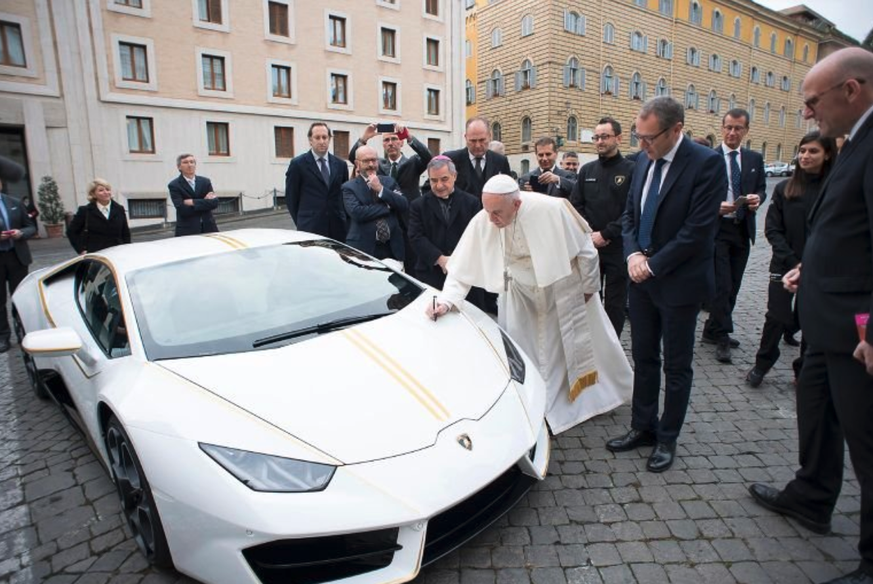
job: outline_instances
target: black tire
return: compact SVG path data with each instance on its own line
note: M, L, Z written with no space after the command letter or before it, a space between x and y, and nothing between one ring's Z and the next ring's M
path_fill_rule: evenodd
M49 399L50 395L47 387L39 372L33 357L26 353L20 345L26 333L24 329L17 311L13 308L12 316L13 318L13 326L19 345L27 376L32 389L38 398L44 400Z
M157 508L147 480L134 449L132 443L118 419L113 414L108 421L104 438L110 470L119 497L123 515L137 545L150 564L163 568L173 568L172 559Z

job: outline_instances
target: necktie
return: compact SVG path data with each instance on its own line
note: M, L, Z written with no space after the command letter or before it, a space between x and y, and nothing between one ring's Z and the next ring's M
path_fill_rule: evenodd
M391 178L396 180L397 178L397 164L396 162L392 162L391 166L390 175Z
M476 157L475 160L476 161L475 168L475 172L480 180L480 182L483 178L482 157Z
M380 218L376 220L376 238L377 242L381 243L385 243L389 241L390 237L390 228L386 219Z
M329 185L330 183L330 175L328 170L327 161L323 158L319 158L319 164L322 176L326 184Z
M645 251L651 247L651 235L653 227L659 195L662 173L662 168L666 161L664 158L656 160L651 182L643 209L641 213L638 236L638 243L641 249Z
M733 198L735 200L741 196L741 172L737 161L738 151L733 151L729 153L730 159L731 187ZM744 219L746 214L746 210L745 206L740 206L735 213L737 223L738 222Z

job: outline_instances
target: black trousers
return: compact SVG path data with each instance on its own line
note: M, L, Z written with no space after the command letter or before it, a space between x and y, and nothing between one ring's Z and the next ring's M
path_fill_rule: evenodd
M780 357L780 343L786 333L794 335L798 329L796 316L792 308L793 294L785 290L781 281L771 281L768 290L768 307L765 318L759 349L756 355L755 367L765 373L771 369ZM805 340L803 340L799 355L793 362L795 378L799 377L803 362L803 357L806 347Z
M8 251L0 251L0 303L2 303L2 314L0 314L0 338L10 339L11 333L7 313L7 284L10 297L28 273L28 267L22 264L13 249Z
M655 431L660 442L671 442L676 440L681 430L688 406L693 378L692 360L699 304L680 306L668 306L663 298L655 297L643 286L631 284L629 290L632 353L634 364L634 379L632 405L632 429L644 431ZM658 417L661 376L661 347L663 343L663 369L665 377L664 413Z
M850 458L860 485L861 493L860 533L859 550L861 557L861 568L868 574L873 575L873 423L873 378L867 374L864 366L849 354L825 352L819 348L811 346L806 354L797 389L797 417L799 440L799 468L794 479L786 485L782 497L787 503L800 509L816 520L827 521L831 516L842 486L844 459L844 441L848 445Z
M724 341L728 335L734 331L732 315L750 252L750 241L746 222L736 223L731 218L722 218L715 241L715 267L716 293L710 304L710 314L704 325L704 336Z
M601 248L599 252L599 260L601 280L601 293L605 311L617 334L620 339L625 320L625 310L627 299L628 279L627 266L620 248L616 248L615 251L604 251L608 248Z

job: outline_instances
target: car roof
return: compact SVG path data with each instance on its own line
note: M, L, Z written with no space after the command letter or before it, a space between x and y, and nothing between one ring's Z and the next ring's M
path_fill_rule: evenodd
M232 252L243 249L276 245L285 243L327 239L321 236L301 231L261 228L263 229L245 229L198 235L169 238L160 240L115 246L94 254L106 257L119 271L128 272L171 262Z

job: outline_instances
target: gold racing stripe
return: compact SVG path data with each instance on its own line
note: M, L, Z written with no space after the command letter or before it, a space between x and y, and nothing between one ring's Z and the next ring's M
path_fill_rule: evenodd
M439 421L445 421L448 417L448 412L443 408L437 404L445 413L440 412L405 379L401 375L404 371L391 367L377 351L374 345L362 335L354 334L352 330L348 329L341 333L354 345L377 364L396 381L417 401L435 417Z
M247 245L237 239L230 237L226 235L215 233L210 234L205 234L205 236L214 239L218 240L226 244L235 249L247 249Z
M430 391L425 387L410 373L375 343L360 331L355 329L347 329L347 332L355 336L365 343L398 372L405 377L408 382L418 390L437 410L444 417L441 419L447 419L451 416L448 411Z

